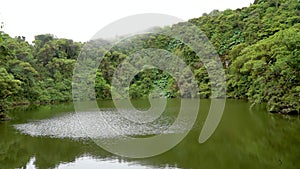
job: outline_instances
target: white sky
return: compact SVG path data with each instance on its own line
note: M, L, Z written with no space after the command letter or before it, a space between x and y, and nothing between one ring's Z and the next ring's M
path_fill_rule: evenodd
M208 13L214 9L224 10L229 8L234 9L248 6L255 1L253 0L72 0L0 0L0 22L4 22L4 31L13 37L18 35L25 36L28 41L31 42L35 35L47 33L53 34L60 38L68 38L77 41L87 41L98 31L105 26L121 18L132 15L146 13L158 13L171 15L186 20L201 16L204 12Z

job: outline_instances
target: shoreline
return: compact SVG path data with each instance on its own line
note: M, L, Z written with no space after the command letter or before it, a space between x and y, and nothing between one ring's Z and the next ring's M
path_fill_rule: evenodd
M74 101L53 101L51 102L46 103L36 102L16 102L11 104L13 105L9 108L12 109L20 107L28 107L32 105L35 106L52 105L67 103L70 103ZM299 116L300 114L300 112L295 111L297 110L289 111L290 112L286 111L285 112L269 111L267 110L268 113L275 114L285 115L294 116ZM8 112L0 113L0 121L9 121L13 120L10 116L9 118ZM249 103L251 103L250 101L246 100L243 101L245 101ZM244 99L236 99L238 100L242 100ZM231 98L225 98L228 99L233 99Z

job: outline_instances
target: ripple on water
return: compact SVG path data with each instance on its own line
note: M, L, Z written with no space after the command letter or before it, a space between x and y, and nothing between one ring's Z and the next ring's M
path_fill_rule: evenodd
M17 124L13 126L23 134L27 134L33 136L45 136L57 138L70 138L74 139L89 138L112 138L121 136L125 135L132 136L142 136L162 134L166 134L183 132L187 130L188 124L183 120L176 124L170 127L174 121L176 117L166 116L161 116L153 122L149 123L135 123L131 121L124 118L116 111L112 109L96 111L87 112L69 113L62 116L54 117L54 118L35 121L30 122L23 124ZM166 133L166 131L169 127L169 129Z

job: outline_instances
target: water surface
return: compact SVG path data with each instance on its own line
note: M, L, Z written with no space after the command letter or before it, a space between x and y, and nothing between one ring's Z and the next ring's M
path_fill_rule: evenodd
M286 116L268 113L260 106L250 108L250 103L236 100L227 100L226 107L221 121L217 129L210 139L202 144L198 144L198 138L210 104L210 100L201 100L199 113L197 121L192 130L183 141L169 151L158 156L144 159L131 159L117 156L106 151L99 147L88 136L102 137L107 140L118 135L112 135L108 128L94 117L95 121L90 121L90 118L85 119L85 115L94 116L93 112L83 112L79 122L78 116L74 116L74 109L72 103L28 108L18 108L9 113L14 119L13 121L0 123L0 168L8 169L13 168L100 168L114 169L118 168L131 169L154 168L180 168L184 169L236 168L300 168L300 120L299 116ZM114 107L112 101L103 101L99 102L102 114L112 119L111 124L116 128L122 128L122 134L137 137L147 137L158 134L169 134L161 132L172 124L176 118L180 107L180 99L170 99L165 111L159 119L148 125L129 124L118 117L114 112ZM139 109L149 109L149 103L145 100L136 100L132 103ZM79 123L89 123L93 134L87 135ZM172 132L181 132L186 128L183 120Z

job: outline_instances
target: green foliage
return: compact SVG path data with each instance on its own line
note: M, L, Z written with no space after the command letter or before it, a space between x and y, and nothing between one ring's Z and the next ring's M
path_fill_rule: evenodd
M8 35L2 32L1 31L0 46L0 58L1 78L1 82L0 86L1 90L1 111L6 111L10 104L44 103L67 101L71 101L71 84L73 68L77 57L83 44L66 39L59 39L55 38L51 35L39 35L35 37L34 46L25 41L25 37L19 37L12 38ZM10 88L15 86L16 90Z
M9 74L6 70L5 68L0 68L0 106L0 113L6 112L8 108L10 102L9 101L13 95L20 91L21 91L21 81L14 79L13 75Z
M234 60L230 68L230 77L228 83L232 97L236 97L245 96L253 102L258 103L267 102L267 107L269 111L286 113L293 112L299 112L300 103L299 105L300 95L297 91L300 85L300 61L299 57L300 47L300 24L295 25L295 26L285 30L280 31L272 36L253 45L246 47L240 52L240 56Z

